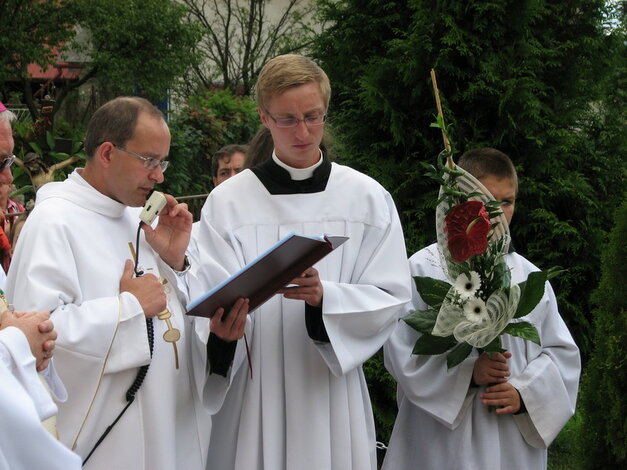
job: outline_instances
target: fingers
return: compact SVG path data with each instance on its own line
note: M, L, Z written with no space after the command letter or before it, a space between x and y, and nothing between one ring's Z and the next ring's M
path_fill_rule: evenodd
M128 259L125 262L122 278L123 279L132 279L134 274L134 264L132 260Z
M519 393L514 386L509 383L504 383L487 387L486 392L480 395L481 403L487 406L496 407L496 414L505 414L514 413L519 410L521 405Z
M225 309L221 307L217 309L212 318L212 323L215 319L216 322L223 322L223 317ZM213 332L213 327L212 330Z
M155 275L151 274L146 274L140 277L126 277L129 273L127 269L130 263L132 272L132 262L127 260L123 277L120 281L120 292L128 292L135 296L137 300L140 304L147 318L153 317L163 311L167 306L167 297L163 285Z
M283 294L285 298L296 300L302 300L311 305L317 307L322 305L323 291L323 287L319 278L318 271L314 268L309 268L298 277L292 280L291 284L295 285L291 287L284 287L276 292L280 294Z
M141 228L144 232L144 236L146 241L150 244L150 242L154 239L155 235L155 230L150 225L143 223L142 222Z
M507 352L504 354L495 352L490 354L486 353L483 353L488 357L490 361L494 362L496 365L497 363L506 364L507 362L507 358L509 357L511 357L511 353ZM505 354L509 354L509 356L507 357L505 355Z
M35 358L36 365L38 371L44 370L47 366L50 358L52 357L57 335L53 323L50 319L50 311L16 312L6 311L3 320L3 324L19 328L23 333L30 347L31 352Z
M224 308L219 308L211 319L210 327L212 332L225 341L232 341L240 339L244 334L247 316L249 309L249 299L239 298L230 310L226 316Z
M163 210L167 210L169 212L171 212L179 204L178 202L172 195L164 193L164 195L166 199L166 205Z
M473 379L476 384L481 385L486 385L492 383L503 383L507 381L507 378L510 374L506 356L500 353L496 353L490 354L484 353L479 356L475 362L473 372ZM511 353L507 353L511 357Z
M166 205L162 211L160 215L169 217L173 219L179 217L183 219L188 219L192 220L193 216L189 210L187 203L180 203L172 196L168 194L164 194L166 201Z
M44 352L46 357L50 357L56 345L56 343L54 339L50 339L46 341L42 344L42 348ZM56 339L56 335L55 333L55 337Z
M41 372L45 370L48 366L50 361L50 358L44 358L42 361L37 364L36 368L37 372Z
M298 286L309 286L314 285L319 282L318 273L315 268L310 268L305 271L298 277L295 278L288 284ZM277 292L282 293L281 291L289 291L294 289L294 287L284 287Z
M167 203L164 209L165 213L171 217L176 217L180 215L186 217L188 212L189 212L187 203L180 203L172 196L168 194L165 194L166 199Z
M292 284L304 286L309 286L314 285L319 282L318 271L314 268L310 268L303 272L300 277L293 279Z
M43 334L50 333L52 332L54 334L54 338L52 339L56 339L57 334L54 331L54 325L52 321L53 320L48 319L43 321L38 325L39 332Z
M51 340L43 342L42 349L43 352L41 361L38 361L37 370L40 371L44 370L47 366L54 353L55 341Z

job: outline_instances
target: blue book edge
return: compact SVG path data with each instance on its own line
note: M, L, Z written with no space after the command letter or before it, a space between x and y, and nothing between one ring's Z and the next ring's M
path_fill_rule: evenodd
M216 292L235 278L249 269L270 253L288 241L295 236L297 236L319 240L324 240L324 237L315 237L297 234L296 232L292 232L273 245L237 272L218 284L213 288L203 295L191 302L186 306L186 310L188 311L194 308Z

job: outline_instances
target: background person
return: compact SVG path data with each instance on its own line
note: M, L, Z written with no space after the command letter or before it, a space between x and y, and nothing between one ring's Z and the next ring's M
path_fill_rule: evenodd
M231 144L232 145L227 145L218 150L212 157L212 177L214 188L229 178L241 172L244 166L246 160L247 146L243 145Z
M13 187L13 176L10 168L14 161L15 157L13 153L14 149L14 142L11 124L16 118L15 114L10 111L0 102L0 212L0 254L0 261L3 269L0 270L0 289L4 288L4 284L6 277L6 273L9 269L12 253L11 247L8 238L13 222L13 218L9 214L24 211L24 207L9 198L11 192Z

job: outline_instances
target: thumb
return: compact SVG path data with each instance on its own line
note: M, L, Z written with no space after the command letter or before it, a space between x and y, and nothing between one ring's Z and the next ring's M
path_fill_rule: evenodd
M150 225L143 223L141 224L141 228L144 232L144 235L146 242L150 244L155 236L155 230Z
M123 272L122 279L132 279L132 278L134 274L134 265L132 260L128 259L125 262L124 270Z

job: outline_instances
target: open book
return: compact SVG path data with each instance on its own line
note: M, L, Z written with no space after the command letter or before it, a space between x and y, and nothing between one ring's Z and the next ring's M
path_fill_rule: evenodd
M292 233L278 242L268 250L233 275L187 306L187 314L197 316L212 317L218 308L223 307L227 314L237 299L242 297L249 299L249 312L253 311L275 294L277 290L283 287L347 240L349 237L339 236L308 237Z

